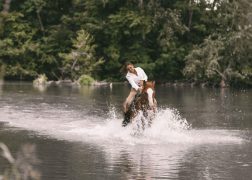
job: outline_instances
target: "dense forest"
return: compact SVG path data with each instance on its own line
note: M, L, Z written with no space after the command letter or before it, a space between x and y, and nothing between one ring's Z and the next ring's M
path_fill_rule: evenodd
M32 80L40 74L44 74L51 80L67 79L76 80L83 74L89 75L98 80L119 81L124 80L124 76L119 72L124 62L129 61L143 68L151 79L161 82L190 82L226 86L252 85L252 5L251 0L0 0L0 62L1 76L10 80Z

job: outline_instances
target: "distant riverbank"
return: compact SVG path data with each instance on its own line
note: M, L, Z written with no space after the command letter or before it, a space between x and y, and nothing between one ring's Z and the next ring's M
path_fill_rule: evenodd
M222 88L217 84L213 84L205 82L206 83L201 83L182 81L179 81L175 82L157 82L155 83L159 86L168 87L193 87L212 88ZM32 83L36 86L82 86L78 81L64 80L59 80L55 81L51 80L49 81L37 83ZM95 81L91 84L87 85L88 86L108 86L112 87L114 85L123 84L128 85L128 82L126 81ZM251 88L252 86L252 85L242 85L240 86L231 86L221 87L224 88ZM8 82L33 82L31 81L22 81L6 80L7 83ZM4 83L5 82L4 80L0 80L0 85Z

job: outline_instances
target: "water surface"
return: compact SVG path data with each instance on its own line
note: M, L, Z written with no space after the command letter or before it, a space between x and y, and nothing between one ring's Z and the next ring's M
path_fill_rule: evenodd
M121 106L129 91L128 85L114 84L112 88L106 86L98 87L70 87L66 86L58 87L36 88L30 83L13 83L5 82L0 88L0 141L6 143L14 153L23 144L28 142L36 144L38 157L41 161L39 167L44 179L173 179L250 179L252 175L252 142L251 138L252 132L252 114L251 110L252 104L252 90L223 89L156 86L156 92L159 110L153 126L138 136L134 136L135 129L134 125L122 129L121 124L122 119ZM0 158L0 170L6 167L6 162Z

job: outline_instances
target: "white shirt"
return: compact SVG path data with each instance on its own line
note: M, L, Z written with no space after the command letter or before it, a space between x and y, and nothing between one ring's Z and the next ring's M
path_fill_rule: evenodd
M139 67L136 67L135 69L137 73L137 75L133 73L128 72L126 76L127 80L128 80L132 87L133 88L136 90L138 90L141 81L147 81L148 78L143 69Z

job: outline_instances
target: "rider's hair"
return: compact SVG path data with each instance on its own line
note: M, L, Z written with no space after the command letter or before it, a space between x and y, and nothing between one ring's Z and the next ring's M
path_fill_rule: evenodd
M128 71L127 68L128 65L132 65L134 64L128 61L126 62L125 62L120 71L121 73L126 74L127 74Z

